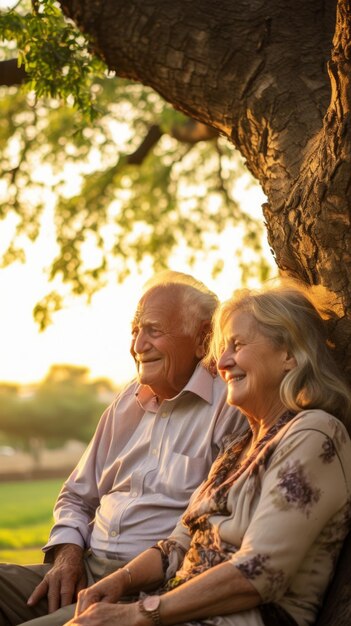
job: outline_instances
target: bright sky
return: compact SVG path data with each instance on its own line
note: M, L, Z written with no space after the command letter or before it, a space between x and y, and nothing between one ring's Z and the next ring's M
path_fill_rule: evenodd
M0 9L2 9L4 10L12 8L16 4L17 0L0 0Z

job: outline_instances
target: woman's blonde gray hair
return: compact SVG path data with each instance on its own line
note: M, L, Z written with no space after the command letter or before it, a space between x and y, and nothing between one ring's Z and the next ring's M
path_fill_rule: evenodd
M254 292L248 291L241 291L219 308L215 316L212 346L212 355L218 358L221 348L221 338L223 329L235 310L240 310L253 316L257 323L261 332L275 344L286 349L295 359L297 364L283 379L280 390L281 400L287 408L297 411L312 408L320 408L340 418L351 432L351 391L339 369L333 355L333 346L328 342L326 312L322 312L307 291L291 283Z

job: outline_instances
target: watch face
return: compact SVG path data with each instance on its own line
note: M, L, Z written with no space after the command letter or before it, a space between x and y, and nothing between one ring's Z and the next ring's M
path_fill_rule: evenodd
M155 595L153 596L147 596L147 597L143 599L143 605L145 610L148 611L152 611L156 610L159 606L160 602L160 596Z

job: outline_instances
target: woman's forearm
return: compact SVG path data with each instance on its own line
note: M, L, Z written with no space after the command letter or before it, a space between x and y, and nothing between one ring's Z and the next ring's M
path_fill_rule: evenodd
M176 624L194 619L234 613L256 607L262 602L260 596L251 583L230 563L223 563L212 568L164 595L161 600L160 614L162 622L166 625Z
M127 570L126 574L129 581L124 593L130 595L142 590L155 588L159 586L163 583L164 577L161 554L159 550L152 548L146 550L129 562L122 570Z
M229 614L256 607L261 602L261 598L250 582L230 563L222 563L187 582L175 589L161 596L161 603L159 608L161 621L166 626L200 618ZM117 624L121 626L130 626L134 624L144 624L148 626L150 620L141 613L137 603L128 604L120 603L115 604L121 597L146 588L157 588L163 580L162 560L159 551L150 548L121 569L88 588L79 594L75 619L69 622L69 626L77 625L94 626L102 623L102 617L109 611L109 624Z

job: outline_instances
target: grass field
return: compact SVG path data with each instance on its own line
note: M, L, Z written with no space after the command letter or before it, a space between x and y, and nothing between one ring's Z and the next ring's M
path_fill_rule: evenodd
M0 561L4 561L24 564L42 562L43 556L40 547L46 543L49 531L52 524L52 508L63 481L56 479L52 480L46 480L0 483Z

